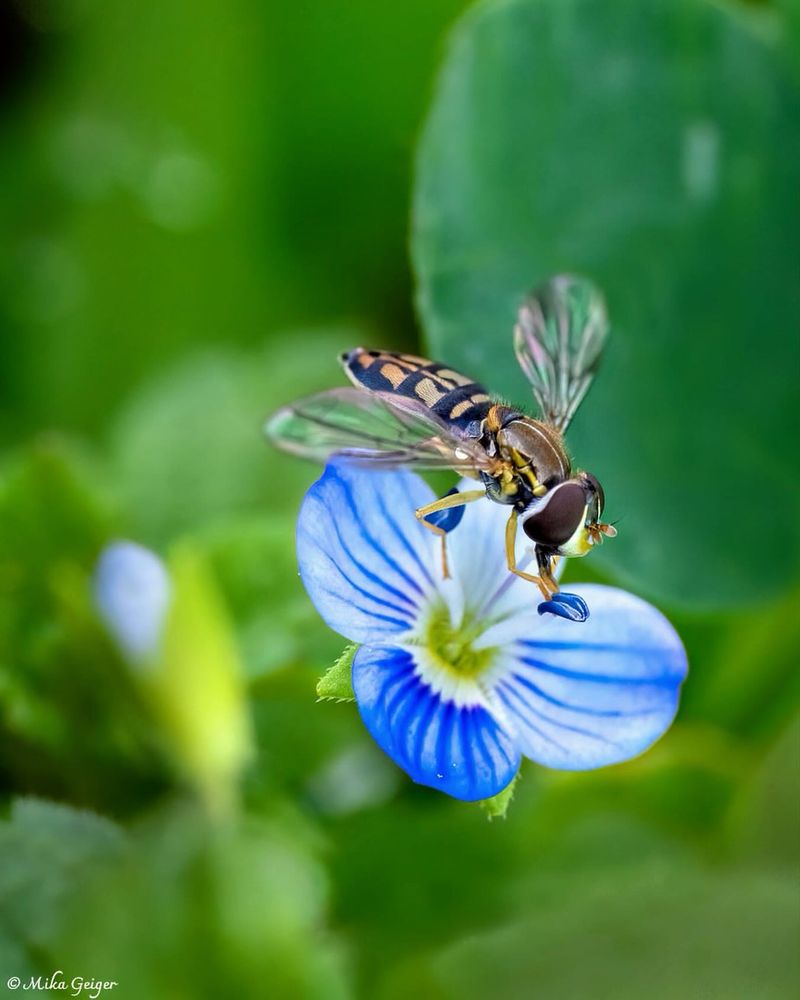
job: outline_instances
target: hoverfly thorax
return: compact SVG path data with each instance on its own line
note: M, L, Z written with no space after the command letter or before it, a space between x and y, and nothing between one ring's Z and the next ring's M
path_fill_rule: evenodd
M522 479L526 480L534 496L539 496L569 475L570 465L559 433L541 422L512 412L495 435L500 455L514 464Z

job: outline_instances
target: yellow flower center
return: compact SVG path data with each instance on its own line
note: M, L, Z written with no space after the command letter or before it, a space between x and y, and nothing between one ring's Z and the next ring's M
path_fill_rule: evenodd
M494 651L490 649L474 649L472 643L485 629L485 622L477 622L467 616L457 628L453 628L447 607L442 605L433 609L424 627L421 642L427 649L437 666L461 677L475 678L490 665Z

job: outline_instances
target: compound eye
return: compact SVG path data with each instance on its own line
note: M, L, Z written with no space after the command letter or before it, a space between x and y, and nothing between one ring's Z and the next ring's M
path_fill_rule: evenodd
M557 486L546 495L541 502L526 516L522 526L525 534L535 542L545 546L556 548L568 541L583 522L586 505L585 489L576 481L568 481Z
M605 505L604 491L598 479L593 474L586 472L584 475L589 484L594 491L597 499L597 516L599 520Z

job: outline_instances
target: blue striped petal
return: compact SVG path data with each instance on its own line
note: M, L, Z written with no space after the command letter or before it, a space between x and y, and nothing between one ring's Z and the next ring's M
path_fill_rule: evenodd
M520 755L513 742L482 704L458 705L452 701L444 701L417 675L413 656L408 650L389 646L362 646L353 662L353 685L360 713L367 728L380 747L417 783L432 787L459 799L471 801L493 796L510 782L518 770Z
M567 770L589 769L624 761L644 751L667 730L677 711L680 687L687 673L686 655L680 639L666 618L648 603L624 591L599 585L581 585L573 588L591 606L591 618L580 623L549 616L540 618L529 638L516 640L502 655L501 666L494 672L493 691L499 710L505 713L523 755L549 767Z
M433 493L421 479L406 472L376 472L338 461L328 464L321 478L310 488L302 504L297 527L297 554L301 578L318 612L331 628L356 643L378 641L402 634L412 628L426 596L436 588L440 562L437 539L413 516L416 508L432 501Z

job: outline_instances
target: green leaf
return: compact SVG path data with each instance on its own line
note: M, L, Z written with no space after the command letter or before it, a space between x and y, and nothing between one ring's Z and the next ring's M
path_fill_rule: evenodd
M794 510L800 478L785 462L794 447L793 391L798 363L796 331L800 306L795 270L800 251L800 227L787 224L786 213L800 182L800 147L784 142L799 127L798 96L779 45L785 32L776 11L772 47L750 28L750 21L698 0L605 0L512 0L480 4L463 20L453 37L418 154L412 250L419 283L418 304L432 353L532 410L531 395L514 357L510 338L516 309L526 291L556 272L577 272L593 278L606 292L612 326L607 358L567 438L579 465L596 473L605 486L608 517L621 519L618 538L591 557L628 586L675 605L716 607L772 596L796 577L800 526ZM757 530L750 545L742 541L743 497L757 497ZM753 549L770 554L763 567Z
M352 685L352 664L359 647L358 644L349 644L337 660L319 680L316 687L316 692L319 699L351 702L356 700Z
M517 783L519 780L521 772L519 770L509 784L497 794L490 798L482 800L478 803L485 812L489 820L497 818L505 818L510 804L514 796Z
M121 854L124 843L123 833L111 822L93 813L31 798L24 798L13 801L10 819L0 823L0 923L22 944L41 947L48 943L62 923L64 909L73 893L99 865L109 862Z

